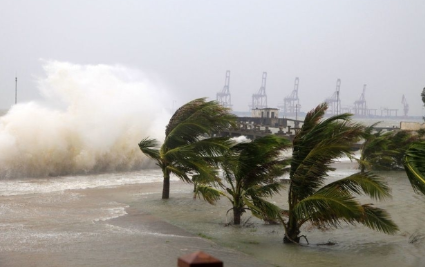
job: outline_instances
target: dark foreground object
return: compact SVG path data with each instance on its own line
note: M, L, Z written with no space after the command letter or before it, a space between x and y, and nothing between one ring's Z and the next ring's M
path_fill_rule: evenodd
M194 253L182 256L183 257L178 258L178 267L192 267L196 266L203 267L201 266L210 267L223 267L223 262L213 257L212 256L201 251L199 251Z

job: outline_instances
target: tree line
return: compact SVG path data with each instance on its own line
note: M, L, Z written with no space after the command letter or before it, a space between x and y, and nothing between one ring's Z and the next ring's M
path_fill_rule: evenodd
M352 121L352 114L345 113L327 118L323 118L328 107L326 103L321 104L307 114L303 125L292 141L274 135L270 135L250 141L239 142L234 139L215 136L217 132L236 125L236 118L229 110L215 102L200 98L189 102L178 109L171 118L165 130L165 138L161 145L156 139L145 138L138 145L143 153L156 161L163 174L163 184L162 199L168 199L170 190L170 174L174 175L186 182L194 184L194 195L200 197L213 204L222 197L229 200L233 214L233 222L236 226L241 223L241 215L248 211L253 215L266 221L281 224L285 230L284 243L299 243L302 237L301 228L306 222L320 229L337 227L342 223L354 224L359 223L375 230L394 235L398 228L386 211L370 204L362 204L355 196L365 195L377 201L390 197L390 189L384 180L370 171L378 169L395 169L404 167L414 190L425 194L425 142L421 141L422 135L404 131L392 132L373 131L373 125L367 127ZM331 183L326 184L326 178L334 169L331 164L343 155L359 163L359 172ZM280 191L282 184L276 178L289 173L288 204L289 208L285 210L270 202L269 198ZM359 141L363 142L360 158L356 159L351 148ZM292 150L292 157L284 157L282 152Z

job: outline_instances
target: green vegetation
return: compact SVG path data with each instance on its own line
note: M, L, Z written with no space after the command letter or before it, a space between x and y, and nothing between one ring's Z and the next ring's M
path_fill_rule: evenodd
M403 160L404 166L410 182L415 192L420 192L425 195L425 141L419 141L421 142L416 142L410 145L410 146L406 152Z
M201 180L213 181L217 179L217 174L216 167L220 160L220 156L225 153L229 149L230 143L227 138L213 137L213 133L224 129L235 123L235 116L229 113L229 109L223 107L214 101L207 102L204 97L189 102L178 109L174 114L166 127L166 135L162 146L158 149L158 142L153 139L145 138L139 143L139 147L144 154L156 161L158 166L162 169L163 175L163 186L162 199L168 199L170 188L170 174L174 174L185 182L192 182L191 176Z
M391 155L395 154L395 152L390 152L388 149L390 138L387 137L392 133L390 132L383 133L383 130L374 131L374 127L381 122L377 122L369 126L364 129L363 137L364 141L361 147L361 151L360 158L356 159L359 165L359 168L363 174L366 170L377 169L386 169L393 164L393 159Z
M408 131L396 131L384 132L381 130L374 130L374 128L378 122L370 126L366 127L362 136L364 141L362 145L360 159L357 159L361 172L365 172L367 170L395 170L403 168L403 157L408 147L421 136L418 134Z
M421 128L418 132L418 140L414 142L409 146L404 155L403 160L403 164L409 180L415 192L420 192L425 195L425 141L422 140L425 135L425 130ZM421 93L422 101L425 105L425 87Z
M215 187L208 184L198 184L196 194L203 197L209 203L213 204L222 196L226 197L232 204L233 216L233 223L240 226L242 214L249 209L253 215L267 221L276 221L279 216L280 210L277 206L264 199L271 196L279 191L281 184L274 179L284 174L289 162L281 157L281 152L291 147L291 141L273 135L269 135L264 137L256 139L251 142L235 144L225 155L221 164L223 173L223 181L216 181Z
M354 174L350 176L325 185L325 179L330 171L335 170L330 166L336 158L343 156L353 157L351 150L352 145L362 137L364 128L360 125L350 122L351 114L343 114L322 120L328 105L324 103L308 113L301 129L296 135L293 141L293 154L290 171L290 186L288 196L289 209L283 213L287 216L282 222L285 229L284 243L300 243L300 227L308 222L313 226L321 229L339 226L342 221L351 224L360 223L372 229L391 234L395 233L398 229L385 211L368 204L361 204L353 196L358 195L367 195L374 199L379 200L390 196L388 186L378 177L367 172Z
M170 175L174 174L184 181L195 183L195 195L213 204L222 197L228 198L232 205L234 225L241 225L241 215L249 210L253 215L269 222L281 222L285 230L284 243L300 243L301 227L306 224L321 229L337 227L342 223L363 224L369 228L389 234L395 233L398 229L385 210L366 204L361 203L354 197L365 194L376 201L390 197L389 188L383 180L367 171L373 169L394 169L404 164L410 180L415 190L425 193L425 143L411 143L418 137L404 131L384 133L380 131L373 132L373 126L365 127L351 121L351 114L343 114L324 119L327 103L321 104L307 114L303 126L296 134L292 143L286 139L271 135L248 142L238 143L228 138L214 137L213 133L235 125L235 116L230 114L228 109L221 106L214 101L208 102L201 98L189 102L176 111L166 128L166 137L160 148L156 140L145 138L139 143L139 147L144 154L154 159L162 170L164 178L162 198L168 200L170 188ZM344 156L354 159L351 149L353 144L364 139L361 158L357 160L362 171L328 184L326 178L333 169L331 165L337 159ZM267 199L280 191L281 185L276 179L289 171L288 210L283 210ZM282 152L292 146L292 159L282 158ZM220 168L222 172L222 178L218 176ZM200 233L200 237L209 238Z

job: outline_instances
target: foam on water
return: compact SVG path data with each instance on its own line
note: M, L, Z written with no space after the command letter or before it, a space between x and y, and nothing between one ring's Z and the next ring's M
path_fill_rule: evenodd
M139 141L147 136L161 140L164 136L164 128L170 116L170 112L165 108L164 101L169 96L160 84L149 79L141 72L121 66L95 65L77 65L63 62L47 61L44 66L46 76L38 79L38 87L43 97L43 101L18 104L12 107L7 114L0 118L0 178L38 177L134 170L148 164L137 145Z
M107 187L134 184L158 182L162 182L162 173L160 169L146 169L142 171L138 171L117 173L110 173L91 175L70 176L66 176L58 178L17 179L11 180L5 180L0 183L0 195L6 196L15 195L34 194L56 192L67 190L89 189L90 188ZM173 176L170 178L174 181L178 180L178 178Z

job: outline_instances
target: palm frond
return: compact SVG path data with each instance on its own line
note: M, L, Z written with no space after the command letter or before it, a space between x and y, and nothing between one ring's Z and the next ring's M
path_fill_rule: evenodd
M180 145L192 143L198 141L200 137L206 135L210 136L214 133L235 125L236 116L230 113L228 108L226 108L213 101L206 102L204 98L191 101L183 106L174 114L169 123L166 130L166 138L164 144L168 147L172 148Z
M179 147L178 151L185 154L188 153L195 153L198 157L202 157L205 161L213 163L220 163L223 155L227 153L229 149L232 145L232 141L231 141L226 137L211 137L213 138L208 138L200 140L194 143L184 146ZM173 153L171 150L167 153Z
M420 192L425 195L425 141L417 142L410 145L405 154L403 161L405 170L407 174L409 180L413 188L416 192Z
M312 111L310 115L306 117L305 123L300 131L294 139L293 146L293 153L290 176L292 187L298 198L301 199L312 194L323 184L328 172L334 170L330 165L335 159L344 155L352 158L352 153L351 149L352 145L360 139L364 127L362 125L350 122L351 114L342 114L320 121L323 117L327 105L322 104Z
M165 133L167 137L171 131L182 122L188 118L193 113L206 101L206 98L199 98L191 101L182 106L174 113L166 127L166 131Z
M310 221L316 225L322 225L335 227L339 226L340 222L343 221L351 224L360 214L360 204L349 194L344 194L339 191L332 188L320 191L305 198L296 204L293 210L294 213L300 222Z
M192 182L191 179L188 174L189 174L191 170L184 166L174 165L168 165L167 164L166 169L178 177L185 182L190 183Z
M299 196L302 198L312 194L324 183L325 179L328 175L328 172L334 170L331 166L335 158L339 158L343 155L350 155L351 151L350 150L351 146L346 144L330 143L319 144L310 150L310 153L306 155L303 159L292 159L292 163L297 164L295 172L292 172L291 180L293 185L293 190L300 194Z
M246 194L248 195L260 197L272 197L274 194L279 193L280 189L284 186L280 183L278 182L272 182L262 185L257 185L250 188L245 191L247 192Z
M372 229L378 231L388 234L395 234L399 230L397 225L391 220L389 214L385 210L378 208L373 207L370 205L362 205L363 211L362 209L362 214L357 221Z
M201 197L206 201L211 204L215 204L220 198L220 197L224 195L221 191L214 188L210 186L204 185L197 185L195 193L196 197L200 198Z
M244 197L243 199L243 203L250 209L252 214L256 217L265 220L275 220L280 216L281 210L279 207L272 203L261 198L257 197L253 198Z
M156 140L154 139L144 138L138 145L140 149L144 154L153 159L158 160L160 159L159 149L158 148L158 144Z
M390 193L390 189L387 184L380 178L378 176L368 172L362 173L358 172L343 179L338 180L327 185L318 191L320 194L320 190L339 190L346 194L350 194L352 193L360 195L364 194L369 196L374 199L379 200L391 197Z
M287 160L281 158L281 152L289 148L291 143L287 140L276 136L270 135L255 140L249 143L243 143L232 147L232 150L240 151L237 160L238 165L234 171L236 179L239 179L245 189L255 185L274 178L283 175L288 162Z

